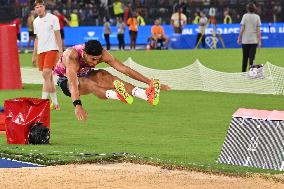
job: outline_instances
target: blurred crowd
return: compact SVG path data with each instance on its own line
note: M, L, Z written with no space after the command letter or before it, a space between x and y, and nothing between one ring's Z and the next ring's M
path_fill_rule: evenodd
M172 14L176 11L178 7L182 8L182 12L187 18L187 23L193 23L196 16L202 11L209 16L211 7L215 7L216 13L216 19L218 23L223 23L225 18L229 18L229 23L239 23L242 16L246 11L245 6L250 0L46 0L46 7L50 10L59 10L66 18L71 19L72 14L76 16L80 25L103 25L104 21L104 18L109 18L111 23L115 24L117 17L123 17L125 22L133 11L137 12L143 19L146 24L152 25L155 19L159 18L162 24L170 24ZM284 14L282 10L284 6L284 0L256 0L257 8L257 13L261 16L262 22L280 22L284 20ZM22 20L23 25L27 25L26 21L30 11L33 7L33 0L0 0L2 7L8 7L13 6L13 10L16 10L18 15Z

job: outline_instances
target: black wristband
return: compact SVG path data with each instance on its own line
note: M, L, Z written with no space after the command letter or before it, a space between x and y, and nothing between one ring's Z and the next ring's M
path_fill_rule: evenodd
M74 108L75 107L78 105L82 106L82 104L81 100L77 100L73 101Z

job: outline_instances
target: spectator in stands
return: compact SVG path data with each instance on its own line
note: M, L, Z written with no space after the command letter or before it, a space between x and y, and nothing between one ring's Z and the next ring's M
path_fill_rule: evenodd
M107 16L105 19L104 26L104 36L106 44L107 50L110 50L111 45L110 44L110 39L111 29L110 20Z
M124 14L124 4L119 0L115 0L115 2L113 4L113 10L115 18L119 17L123 18Z
M34 28L34 32L36 36L34 44L34 50L32 59L32 63L35 64L37 56L38 60L38 67L41 72L42 70L42 75L44 80L42 90L42 99L47 99L50 94L52 102L51 109L60 110L60 107L57 98L56 90L53 79L53 70L58 60L58 56L62 56L62 42L60 34L60 27L58 18L54 15L46 12L45 5L43 0L36 0L34 4L35 12L37 13L38 17L34 20L33 24Z
M117 36L119 44L119 50L124 50L125 48L124 34L125 32L125 23L124 23L122 18L120 16L117 21Z
M131 49L135 50L136 48L136 43L138 31L138 27L137 14L138 13L134 12L133 13L129 19L128 17L127 24L129 27L130 43L130 49Z
M229 14L229 10L225 10L224 13L224 24L232 24L232 19L230 15Z
M209 10L210 22L211 24L216 25L217 24L216 15L216 9L213 5L212 8L211 6Z
M64 49L64 40L65 36L64 32L64 28L65 22L69 27L70 25L70 21L62 14L57 10L55 10L54 9L53 14L58 17L60 26L60 32L62 40L62 45Z
M174 29L174 32L177 33L181 34L182 32L183 26L185 25L187 21L187 17L182 12L182 8L177 8L177 10L173 15L172 13L171 19L171 23Z
M33 23L34 20L36 15L34 10L31 10L28 17L27 24L29 35L28 43L27 44L27 48L25 52L28 53L29 49L30 51L31 42L35 40L35 36L34 32Z
M98 26L99 24L99 19L100 15L97 5L94 5L93 10L93 17L95 21L95 25Z
M79 23L78 12L75 8L70 15L70 26L73 27L78 27L79 25Z
M127 6L124 7L124 22L127 23L127 21L130 17L133 12L131 3L128 3Z
M247 13L243 15L241 22L241 27L239 36L237 40L238 44L242 44L243 59L242 60L242 72L246 72L248 60L249 60L250 67L251 65L252 67L255 58L256 50L258 44L259 49L261 46L261 34L260 29L261 21L259 15L256 14L256 7L254 3L249 3L247 6Z
M160 44L159 50L160 49L161 49L163 45L164 41L165 43L165 48L168 49L168 37L165 35L163 27L160 24L160 20L158 19L155 20L155 24L156 25L152 26L151 31L152 35L151 37L153 41L153 47L151 48L156 49L158 48L158 44Z
M143 17L142 17L140 12L138 10L137 15L137 19L139 27L140 26L145 26L146 24L146 23Z
M192 23L195 24L199 24L200 19L199 12L195 12L194 15L194 19Z
M187 14L187 10L189 6L188 7L188 3L187 0L181 0L177 1L175 4L174 2L173 8L173 12L179 8L180 8L182 13L185 15Z
M199 26L198 33L195 45L195 46L197 49L200 43L201 40L202 44L202 47L205 48L205 34L206 28L208 24L208 20L204 12L202 11L201 10L200 15L201 17L199 22Z
M22 49L21 36L21 30L20 32L21 28L21 21L18 15L16 13L16 15L12 21L11 20L11 24L15 26L16 28L16 36L19 44L19 48L20 50Z
M53 9L56 7L56 2L53 0L47 0L46 2L46 6L48 10Z

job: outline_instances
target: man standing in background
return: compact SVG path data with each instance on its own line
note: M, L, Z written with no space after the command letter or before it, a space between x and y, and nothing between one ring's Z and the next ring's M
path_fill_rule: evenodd
M201 40L202 44L202 47L205 48L205 33L208 22L208 20L204 12L202 11L201 10L200 15L201 17L199 21L199 29L195 45L195 48L199 48L198 47L200 43Z
M119 18L123 18L124 14L124 4L119 0L115 0L115 2L113 4L113 9L114 15L116 19Z
M241 27L239 36L237 42L238 44L242 44L243 59L242 60L242 72L246 72L248 60L249 60L250 67L251 66L252 66L254 62L256 51L257 45L260 49L261 47L261 34L260 29L261 21L259 15L256 14L256 7L254 3L249 3L247 6L247 13L243 15L241 22Z
M117 23L117 36L119 44L119 50L124 50L125 48L125 42L124 37L125 29L125 25L122 18L118 18Z
M78 12L75 8L70 15L70 27L78 27L79 25L79 21Z
M33 26L33 22L35 18L35 11L33 10L31 10L28 17L27 23L29 35L29 37L27 45L27 50L26 48L25 53L28 53L30 49L31 43L31 42L35 40L35 36Z
M16 15L12 21L11 24L16 27L17 40L18 40L20 52L22 50L21 35L20 28L21 30L21 21L18 15Z
M182 32L183 26L187 23L187 19L186 14L185 16L182 12L182 8L181 7L177 7L177 11L173 14L172 13L171 19L171 23L174 29L174 33L176 33L181 34Z
M232 24L232 19L229 13L229 10L225 10L224 13L224 22L222 23L227 24Z
M129 19L128 17L127 24L129 27L130 43L130 47L131 51L133 48L135 51L136 47L136 43L138 31L138 27L137 14L138 13L134 12L133 13Z
M62 14L57 10L55 10L54 9L53 14L58 17L60 26L60 31L62 42L62 46L64 49L64 36L65 38L64 29L65 22L69 27L70 25L70 21Z
M140 26L145 26L146 24L146 23L140 12L138 10L137 14L137 18L138 24Z
M110 50L111 46L110 41L111 28L110 21L108 17L104 18L105 22L104 23L104 36L106 44L107 50Z
M60 107L58 103L57 97L56 90L53 79L53 74L52 72L58 60L58 55L62 55L62 42L60 32L60 27L58 18L54 14L46 13L45 9L45 5L43 0L35 0L34 7L36 12L38 16L33 23L34 28L34 32L36 35L34 46L34 50L32 59L32 63L35 64L36 60L36 55L38 55L38 65L39 69L42 73L43 78L42 99L47 99L50 94L50 96L52 101L51 105L51 109L60 110Z

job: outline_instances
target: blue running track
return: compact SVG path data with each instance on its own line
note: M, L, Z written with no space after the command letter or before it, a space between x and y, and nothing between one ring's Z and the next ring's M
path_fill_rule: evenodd
M33 163L25 162L14 160L7 158L0 158L0 168L16 168L31 167L45 167L42 165L35 164Z

